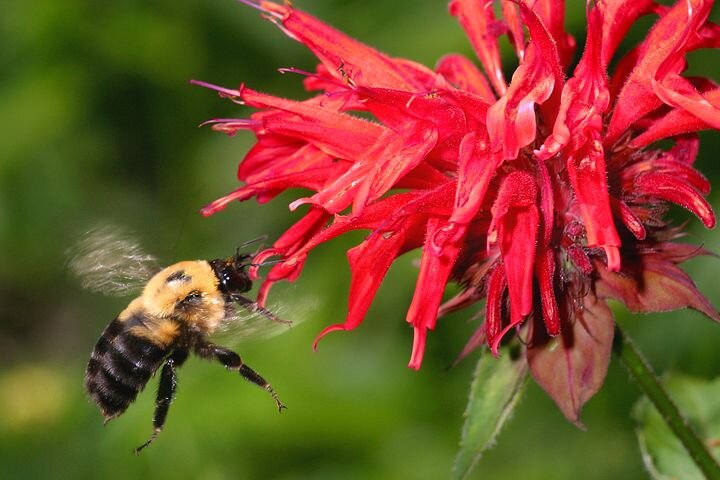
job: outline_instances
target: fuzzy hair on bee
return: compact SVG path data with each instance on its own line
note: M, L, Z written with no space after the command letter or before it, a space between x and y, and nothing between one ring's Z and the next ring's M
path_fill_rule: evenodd
M286 327L290 324L243 295L253 287L247 270L251 265L251 255L237 253L233 256L222 259L181 261L152 274L153 258L145 254L117 228L105 227L89 232L79 244L70 261L70 269L83 280L83 285L87 288L117 295L126 293L130 288L125 286L142 279L140 275L147 276L143 290L103 331L92 352L85 374L85 388L90 398L99 406L106 423L123 414L155 373L160 371L153 421L153 432L149 440L134 450L136 454L153 442L163 428L178 383L177 370L191 354L218 362L269 393L280 412L285 407L271 385L235 352L212 342L209 337L216 332L226 330L232 321L244 317L238 314L239 309L251 313L276 330L278 325Z

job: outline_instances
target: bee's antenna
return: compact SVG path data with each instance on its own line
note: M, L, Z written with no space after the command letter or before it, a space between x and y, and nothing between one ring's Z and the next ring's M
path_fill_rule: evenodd
M237 248L238 254L240 250L245 248L255 243L265 241L268 237L267 233L259 236L255 238L244 242L240 244Z

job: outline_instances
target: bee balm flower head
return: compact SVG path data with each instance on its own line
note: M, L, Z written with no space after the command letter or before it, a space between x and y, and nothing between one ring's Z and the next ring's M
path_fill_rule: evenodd
M299 101L280 98L245 87L228 89L197 82L256 110L248 119L211 119L212 128L230 134L249 129L258 139L237 170L243 186L202 210L208 216L234 201L255 197L262 204L287 189L301 188L312 192L289 205L293 211L306 204L304 215L256 260L279 255L284 261L271 269L259 295L262 302L274 281L297 279L312 248L354 229L368 232L364 241L347 252L352 275L346 320L321 331L352 330L361 323L392 261L409 250L422 249L416 288L406 316L415 333L409 367L420 369L428 333L442 314L486 299L484 321L463 350L463 354L486 342L494 355L508 333L527 327L526 357L533 375L570 419L577 421L581 406L601 385L607 369L614 324L606 299L618 299L636 313L691 307L718 321L718 314L677 264L705 251L676 241L683 231L669 226L663 216L671 203L689 210L709 229L716 221L706 198L710 183L692 167L698 150L697 130L720 128L720 88L709 79L683 76L689 51L720 46L720 27L707 21L712 1L682 0L667 8L650 1L597 0L587 2L587 37L578 65L569 69L576 43L564 30L564 3L559 0L516 1L452 0L449 8L467 34L480 64L457 53L444 56L434 70L405 59L393 58L355 40L288 4L241 0L259 10L291 38L304 44L320 61L315 73L300 72L311 98ZM648 14L657 18L644 40L608 68L623 37L637 19ZM520 62L509 80L501 69L498 38L507 34ZM446 283L459 281L463 292L441 305Z

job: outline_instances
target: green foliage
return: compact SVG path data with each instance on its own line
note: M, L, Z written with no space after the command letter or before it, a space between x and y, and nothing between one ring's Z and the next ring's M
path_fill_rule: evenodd
M487 352L479 359L475 370L465 414L465 423L463 427L459 453L453 467L454 478L468 478L473 469L486 449L494 445L500 432L510 417L521 396L527 376L527 363L523 357L518 357L518 348L513 352L508 348L501 348L499 358L494 358Z
M643 398L635 405L634 416L637 422L637 434L645 465L652 478L658 480L667 480L678 478L685 480L702 480L706 478L693 461L687 451L672 432L662 417L647 399ZM710 449L715 459L720 459L720 445L717 441L720 437L720 379L710 381L674 373L666 378L664 384L669 393L679 408L685 415L688 423Z

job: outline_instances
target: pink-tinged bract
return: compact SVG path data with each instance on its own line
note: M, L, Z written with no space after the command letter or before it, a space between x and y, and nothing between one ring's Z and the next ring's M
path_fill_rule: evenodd
M689 51L720 47L720 27L707 20L713 2L707 0L680 0L668 7L649 1L599 0L586 2L587 36L578 64L570 69L576 42L564 29L565 6L562 0L451 0L449 9L466 33L480 63L455 53L442 57L434 70L408 60L389 56L355 40L289 4L244 0L293 39L304 44L320 61L314 73L288 70L302 75L310 97L299 101L276 97L243 86L233 89L195 82L256 110L247 118L210 120L213 129L232 135L247 129L258 139L238 168L239 189L203 208L204 215L214 214L232 201L253 198L264 204L285 190L300 188L310 192L289 204L300 218L256 262L277 256L281 261L270 269L258 297L264 302L274 282L297 280L313 247L353 230L366 230L366 239L346 253L352 274L346 320L321 331L318 340L331 331L355 329L362 321L392 262L406 251L422 249L415 291L405 318L415 331L409 366L420 369L429 333L443 314L486 300L484 321L462 350L461 357L485 343L496 356L500 345L513 330L523 337L530 372L572 422L579 422L580 407L602 386L608 365L615 321L605 300L621 300L632 312L658 312L690 307L717 321L720 315L677 264L707 251L678 241L683 231L668 224L664 214L672 203L692 212L708 229L715 226L715 214L706 199L711 185L692 165L699 150L698 130L720 129L720 87L710 79L684 76ZM654 25L641 42L618 59L618 47L634 22L646 15L654 16ZM498 39L507 34L520 63L509 78L502 69ZM459 282L462 292L443 303L446 284Z

